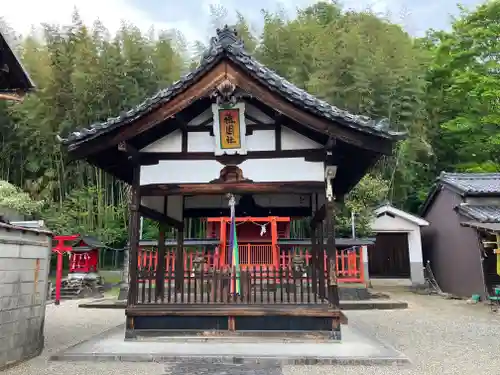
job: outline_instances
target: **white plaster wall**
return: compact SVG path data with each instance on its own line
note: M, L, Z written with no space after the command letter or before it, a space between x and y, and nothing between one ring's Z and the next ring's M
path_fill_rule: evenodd
M247 148L249 152L256 151L275 151L275 139L276 139L274 130L256 130L252 134L247 136Z
M281 134L281 144L282 150L289 150L312 149L318 149L323 147L322 145L294 131L286 127L282 127Z
M413 284L424 284L423 261L421 234L421 229L419 225L404 219L398 216L392 217L384 215L374 219L372 223L372 231L376 233L399 233L403 232L408 234L408 250L411 274L411 280Z
M0 225L0 369L4 366L38 355L43 350L44 338L43 333L48 284L48 276L51 248L51 238L50 234Z
M141 204L149 208L157 211L161 213L164 213L165 203L165 197L163 196L145 196L141 197Z
M182 221L183 221L184 208L183 205L183 197L180 195L169 195L171 196L167 196L167 216L169 216L177 220Z
M268 130L255 130L251 134L246 136L242 134L246 141L246 146L247 152L258 151L275 151L276 139L275 129ZM324 146L286 127L282 127L281 136L281 144L282 150L320 149ZM181 152L182 148L182 136L180 130L176 130L170 134L141 149L141 151L157 153L164 152ZM216 145L215 136L211 136L209 132L188 132L187 137L188 152L214 152Z
M373 232L403 232L416 230L420 231L420 227L416 224L397 216L394 217L394 218L387 215L383 215L373 220L371 227Z
M239 166L243 172L243 176L255 182L292 182L297 181L320 182L324 181L324 167L322 162L310 162L306 161L302 158L287 158L283 159L249 159L240 164ZM219 177L220 173L224 166L215 160L162 160L157 165L142 166L140 181L141 185L155 184L177 184L200 183L207 183Z
M170 134L166 136L159 139L140 150L144 152L181 152L182 148L182 134L180 130L175 130Z
M364 275L365 282L368 286L370 278L369 273L368 253L368 248L366 245L362 245L364 246L361 246L361 253L363 265Z
M258 121L258 122L266 124L270 124L274 123L274 120L252 105L245 102L245 110L247 114ZM188 123L188 126L197 126L203 123L207 120L213 118L213 114L210 108L205 111L193 119ZM248 124L253 124L254 122L247 119L246 122Z

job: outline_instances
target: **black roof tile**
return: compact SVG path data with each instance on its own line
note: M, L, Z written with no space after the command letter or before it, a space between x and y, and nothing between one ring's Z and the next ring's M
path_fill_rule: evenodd
M183 77L168 88L161 90L152 97L148 98L135 108L121 113L119 117L111 118L104 122L91 125L89 129L83 129L72 133L66 138L61 139L63 144L70 145L85 141L124 125L150 112L171 100L198 80L213 66L224 57L229 59L271 90L278 93L290 102L303 109L329 120L341 121L344 125L366 133L373 134L385 138L391 138L403 134L389 131L387 121L376 122L365 116L351 114L315 97L284 79L270 69L264 66L245 51L243 43L236 35L235 31L226 26L221 30L217 30L217 37L212 38L209 48L205 51L197 68Z
M457 207L458 212L466 216L483 223L500 223L500 205L486 205L480 206L463 204Z
M500 194L500 173L450 173L442 172L438 180L443 184L448 185L456 189L463 194L482 194L493 195Z

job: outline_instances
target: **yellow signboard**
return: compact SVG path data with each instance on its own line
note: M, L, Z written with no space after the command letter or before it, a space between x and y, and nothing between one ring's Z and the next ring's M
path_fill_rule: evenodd
M236 108L229 109L219 109L218 113L219 117L220 131L220 149L237 149L241 148L240 120L240 109Z

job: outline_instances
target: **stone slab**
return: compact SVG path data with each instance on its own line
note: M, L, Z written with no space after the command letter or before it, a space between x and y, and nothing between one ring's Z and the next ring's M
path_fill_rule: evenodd
M408 303L404 301L381 299L375 299L371 300L350 300L340 301L340 308L343 310L371 310L375 309L379 310L383 310L404 309L408 308ZM120 300L109 298L105 298L79 304L79 308L108 309L125 309L126 305L126 300Z
M278 363L282 365L315 364L378 365L409 364L409 360L404 354L364 332L352 325L342 327L343 339L340 343L313 342L309 341L299 342L294 341L288 342L278 339L272 340L268 339L253 338L224 341L220 339L212 340L189 339L179 337L171 340L129 341L124 341L124 326L122 325L84 342L53 355L49 360L60 361L104 361L188 363L192 362L245 364L252 363Z

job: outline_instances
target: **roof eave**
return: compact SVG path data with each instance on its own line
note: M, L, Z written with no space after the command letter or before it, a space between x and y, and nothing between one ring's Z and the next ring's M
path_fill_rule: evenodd
M428 221L422 218L412 214L399 209L389 204L385 204L376 208L374 211L377 215L385 212L389 212L401 218L419 226L424 227L429 225Z
M3 42L6 46L15 64L17 65L16 68L21 74L23 76L24 80L27 84L25 86L16 88L16 90L26 93L33 91L36 87L28 72L25 68L21 61L17 56L9 43L5 37L0 32L0 36Z

